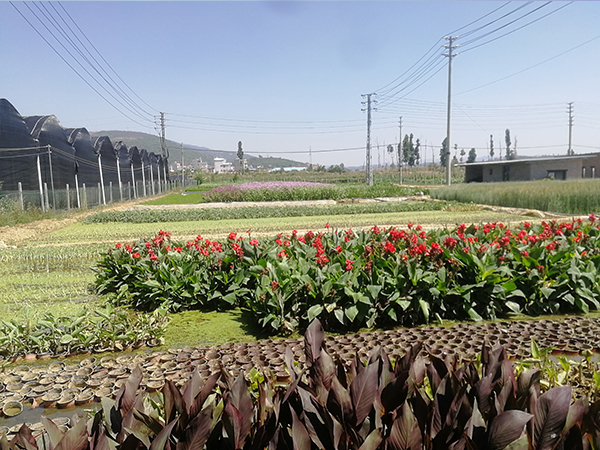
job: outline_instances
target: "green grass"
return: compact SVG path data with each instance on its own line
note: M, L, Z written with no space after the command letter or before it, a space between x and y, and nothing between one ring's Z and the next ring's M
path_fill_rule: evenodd
M185 195L178 193L172 193L174 194L169 194L163 197L145 202L142 204L149 205L163 205L186 204L194 204L206 202L205 201L202 196L202 193L190 193Z
M44 212L39 208L28 205L25 210L22 210L18 201L8 197L2 197L0 200L0 226L14 226L44 219L51 219L62 218L65 213L52 210Z
M524 182L482 183L463 184L440 188L431 189L431 197L450 201L471 202L481 204L530 209L567 214L585 214L596 213L600 211L600 179L583 179L581 180L553 181L549 180Z

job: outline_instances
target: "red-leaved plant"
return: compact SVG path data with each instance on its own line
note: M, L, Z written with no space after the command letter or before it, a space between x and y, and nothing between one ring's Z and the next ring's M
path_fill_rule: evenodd
M377 346L364 362L355 358L349 365L333 360L324 348L324 332L320 323L314 320L305 333L306 370L300 370L289 349L285 356L291 383L281 387L268 378L252 390L242 374L235 377L224 369L203 380L197 371L181 390L168 380L162 392L161 401L152 404L138 389L142 376L140 369L135 370L114 400L103 399L101 409L90 421L76 420L69 431L63 432L48 419L42 419L48 433L36 440L25 425L9 442L4 435L0 440L0 449L33 449L44 448L57 450L162 449L181 450L204 449L287 450L295 449L376 450L433 450L437 449L502 450L600 449L600 401L589 406L585 397L572 402L570 386L557 387L542 393L540 387L540 371L527 369L517 376L502 347L482 349L479 369L474 362L459 363L453 357L443 360L434 356L420 357L421 345L417 343L402 356L388 356Z

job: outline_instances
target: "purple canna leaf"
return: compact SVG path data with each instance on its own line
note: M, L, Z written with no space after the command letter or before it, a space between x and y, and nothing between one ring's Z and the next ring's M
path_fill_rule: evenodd
M475 384L474 388L480 411L486 416L492 408L492 402L493 380L493 374L489 374L482 378Z
M350 387L350 393L354 407L355 417L355 425L360 426L371 410L373 406L378 390L378 368L376 364L371 364L356 376Z
M240 412L244 418L242 433L246 435L249 433L251 427L251 423L254 412L254 407L243 373L241 373L234 382L228 397L227 399L228 403L232 403Z
M586 415L589 410L589 404L586 398L584 397L579 399L574 403L570 406L565 425L563 432L566 435L572 427L577 426L575 425L581 426L583 421L584 416Z
M164 450L168 444L169 439L171 435L172 430L177 423L177 419L175 419L166 426L153 440L149 450Z
M133 370L127 381L118 392L115 398L117 408L123 417L131 410L135 402L136 394L143 376L140 367L136 366Z
M183 402L186 407L186 410L189 414L189 410L192 406L194 400L197 396L201 390L203 385L203 380L198 369L194 371L193 370L192 375L188 381L185 385L183 389Z
M408 385L407 381L408 377L408 372L405 371L390 382L382 389L381 397L381 401L386 413L388 413L399 407L406 400L408 392Z
M358 450L377 450L382 442L383 440L380 429L374 429L367 437L359 448Z
M291 432L293 445L293 450L311 450L311 440L308 432L306 428L302 422L301 422L293 408L289 407L292 415L292 428Z
M353 411L352 404L352 400L350 395L347 390L340 382L336 376L333 380L330 393L330 400L338 405L340 409L341 415L340 420L346 421L350 421Z
M109 440L104 429L105 428L101 428L93 446L90 443L90 449L93 450L111 450L112 448L109 442Z
M336 374L336 366L333 360L329 354L325 350L321 350L321 354L319 359L317 362L316 367L319 373L319 378L326 390L330 389L332 381Z
M571 386L562 386L551 389L539 397L536 405L532 441L534 450L548 450L553 449L560 439L567 417L571 400Z
M77 419L77 415L74 415L72 421L72 426L63 436L57 445L56 445L54 450L85 450L88 446L87 422L83 419Z
M396 361L395 372L397 375L402 372L409 371L415 361L417 356L421 350L423 345L422 342L418 341L410 347L406 353L403 357Z
M168 424L175 419L177 412L181 413L184 409L184 403L182 395L180 391L172 381L167 379L162 390L164 397L165 420Z
M307 366L312 366L316 360L320 357L322 345L324 340L324 333L323 328L319 320L315 319L308 327L305 333L304 338L306 361Z
M213 428L212 414L213 406L208 406L193 418L186 429L185 429L181 438L177 445L176 450L202 450Z
M290 375L290 379L293 383L297 377L297 374L295 370L294 359L294 355L290 346L286 346L285 357L285 363L288 371Z
M62 438L64 434L52 420L42 415L40 420L46 430L47 431L51 446L55 447Z
M195 398L191 405L187 403L188 411L188 418L193 419L201 410L206 400L211 393L214 389L217 383L221 376L221 372L214 372L211 376L207 378L202 387L199 393Z
M36 450L38 449L35 438L33 436L30 429L26 425L22 425L17 433L11 442L10 449L17 448L22 448L26 450ZM15 447L14 444L18 444L18 447Z
M491 422L488 428L488 444L485 449L492 450L501 450L519 438L525 430L526 423L530 421L533 416L525 412L516 410L509 410L498 414Z
M422 449L422 439L420 427L415 416L411 410L408 402L405 402L402 406L398 417L392 424L390 435L387 441L388 448L392 450L418 450Z

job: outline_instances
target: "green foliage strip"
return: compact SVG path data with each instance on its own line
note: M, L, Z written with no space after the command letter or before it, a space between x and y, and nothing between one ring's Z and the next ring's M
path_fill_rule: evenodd
M103 255L96 268L96 289L99 294L113 294L116 301L144 310L152 310L164 305L173 311L192 309L214 309L238 306L248 309L261 327L271 333L295 331L317 318L330 330L345 330L376 326L415 325L437 320L492 319L514 313L533 315L582 312L599 309L600 226L593 215L589 221L526 223L512 230L500 223L491 223L481 226L461 224L457 229L427 232L408 223L408 229L332 230L328 232L284 235L260 240L231 233L225 242L213 242L200 236L186 243L170 243L170 233L162 231L152 239L132 245L119 245Z

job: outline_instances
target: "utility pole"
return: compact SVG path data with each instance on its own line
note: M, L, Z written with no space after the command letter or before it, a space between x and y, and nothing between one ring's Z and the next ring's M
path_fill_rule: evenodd
M313 147L309 146L309 163L311 170L312 168L312 148Z
M371 163L371 114L372 108L371 104L373 100L370 98L376 93L371 93L369 94L363 94L362 97L367 99L366 103L367 105L367 131L366 154L366 182L368 186L373 186L373 177ZM363 101L362 104L366 104ZM361 111L365 111L364 109Z
M567 154L570 155L574 155L574 152L572 148L572 138L573 116L573 103L569 101L568 105L569 121L569 129L568 146L568 150Z
M166 167L168 163L169 152L166 144L165 131L166 126L165 123L165 114L164 112L160 112L160 118L161 134L160 139L162 154L164 160L164 167ZM166 181L166 169L165 171L165 183Z
M402 132L402 121L403 117L401 116L400 115L399 122L399 128L398 159L399 181L400 184L403 184L403 173L402 154L403 150L402 147L403 143Z
M183 143L181 143L181 162L182 176L181 174L182 187L184 187L184 158L183 147Z
M446 171L446 185L451 185L451 162L450 153L451 141L450 137L451 133L451 84L452 64L452 60L455 55L452 51L458 46L453 46L453 41L459 37L446 36L444 39L448 40L448 44L443 46L449 51L443 55L448 57L448 89L447 112L447 134L446 132L447 146Z

